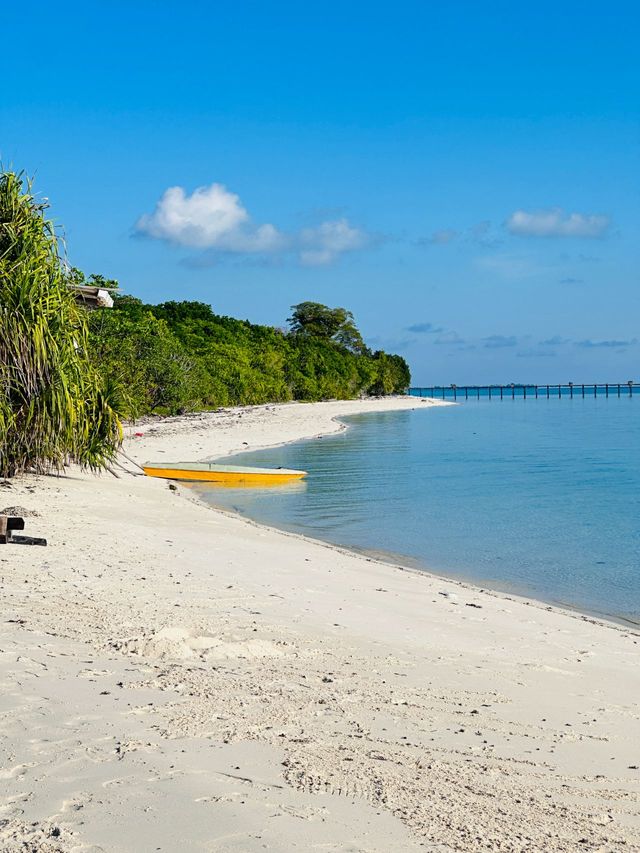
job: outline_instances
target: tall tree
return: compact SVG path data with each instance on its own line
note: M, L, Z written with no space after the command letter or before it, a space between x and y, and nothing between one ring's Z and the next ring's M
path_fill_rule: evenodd
M103 382L88 358L86 310L77 304L68 283L69 274L61 254L53 225L45 217L46 204L36 199L22 174L6 172L0 174L0 476L12 476L28 469L42 471L62 468L69 460L93 469L105 466L113 457L123 434L117 410L117 392L112 383Z
M355 324L352 312L340 307L330 308L322 304L314 302L303 302L292 306L292 314L287 321L292 334L309 337L323 338L334 342L355 353L365 353L367 349L360 333Z

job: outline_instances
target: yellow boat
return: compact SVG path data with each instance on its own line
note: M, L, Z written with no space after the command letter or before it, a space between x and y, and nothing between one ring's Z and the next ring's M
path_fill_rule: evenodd
M199 482L209 482L227 485L244 485L267 486L299 480L306 476L307 472L299 470L280 468L274 469L245 467L219 464L214 462L195 463L171 462L153 463L147 462L142 467L147 476L176 480Z

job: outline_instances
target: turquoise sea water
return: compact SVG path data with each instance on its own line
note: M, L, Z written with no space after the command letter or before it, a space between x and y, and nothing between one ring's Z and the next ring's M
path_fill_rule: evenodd
M340 434L265 451L238 454L233 460L239 464L303 468L310 473L305 484L269 489L224 489L197 487L208 501L265 523L347 546L402 555L408 562L453 577L640 624L640 398L624 398L470 401L454 406L419 411L367 414L345 419L352 428Z

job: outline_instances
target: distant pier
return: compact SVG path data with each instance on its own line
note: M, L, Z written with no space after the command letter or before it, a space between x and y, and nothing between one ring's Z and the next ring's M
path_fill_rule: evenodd
M408 393L412 396L455 400L484 399L539 399L586 397L630 397L640 393L640 383L629 381L621 383L607 383L585 384L581 383L545 384L470 385L449 385L417 387L410 387Z

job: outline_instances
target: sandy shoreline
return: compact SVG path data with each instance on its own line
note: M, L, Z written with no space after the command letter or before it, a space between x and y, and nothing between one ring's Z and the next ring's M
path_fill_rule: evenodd
M421 573L407 571L203 507L169 490L164 482L129 476L96 478L72 472L65 478L30 478L0 489L2 506L21 505L41 514L28 520L28 532L49 537L47 549L0 545L3 617L1 638L0 850L87 851L215 850L219 851L640 850L640 690L638 633ZM430 406L418 400L401 400L259 407L150 423L130 430L126 452L136 459L200 459L312 437L342 428L333 418L373 408Z

